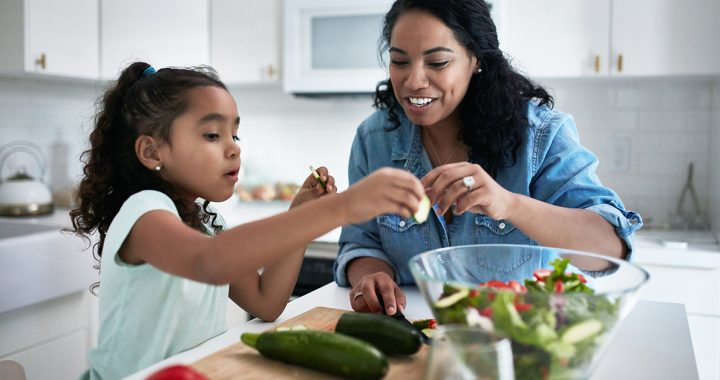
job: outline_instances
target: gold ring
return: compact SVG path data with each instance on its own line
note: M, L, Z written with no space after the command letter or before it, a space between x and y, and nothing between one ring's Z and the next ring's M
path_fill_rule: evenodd
M359 297L363 295L364 294L360 291L356 292L355 292L353 296L353 301L354 301Z

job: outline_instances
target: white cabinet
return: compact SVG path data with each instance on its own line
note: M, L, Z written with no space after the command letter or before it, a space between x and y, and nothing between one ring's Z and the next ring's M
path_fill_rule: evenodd
M78 78L97 79L99 70L98 59L98 0L3 0L0 5L0 72L14 75L28 73Z
M508 0L502 9L504 22L500 27L501 49L510 55L516 68L532 76L545 77L575 77L608 73L608 57L609 51L608 40L610 33L610 0Z
M650 273L650 280L640 295L641 299L655 301L679 303L684 305L687 313L689 326L700 379L720 379L720 363L717 359L720 355L720 252L702 251L690 249L676 250L664 247L657 243L652 243L639 238L637 242L636 263Z
M717 19L720 15L720 0L696 0L688 1L666 0L613 0L612 70L614 74L641 76L664 75L705 74L720 74L720 24Z
M720 12L720 3L716 0L696 0L685 2L673 0L510 0L504 5L505 21L501 33L505 36L503 49L513 58L514 65L531 76L540 77L625 76L696 75L720 74L720 24L716 20Z
M103 79L115 79L126 66L135 61L145 61L158 69L170 66L189 66L209 64L209 0L157 0L153 1L131 0L102 0L100 14L102 28L101 39L101 74Z
M91 295L85 291L27 307L6 312L0 314L0 361L11 360L21 364L28 380L39 379L77 379L88 367L86 356L90 346L90 310L89 303Z
M280 76L279 61L280 33L280 0L266 0L262 1L244 0L211 0L210 5L210 36L211 42L210 63L218 72L222 80L227 84L240 83L252 83L277 82Z

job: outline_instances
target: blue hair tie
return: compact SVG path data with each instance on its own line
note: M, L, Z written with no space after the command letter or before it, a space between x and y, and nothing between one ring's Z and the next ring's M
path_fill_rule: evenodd
M142 75L143 77L151 75L156 73L156 69L154 67L150 66L143 71Z

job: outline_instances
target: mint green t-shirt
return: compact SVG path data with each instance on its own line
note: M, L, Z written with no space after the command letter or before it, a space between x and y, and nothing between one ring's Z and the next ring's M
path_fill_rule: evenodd
M170 198L161 192L146 190L132 195L123 205L108 229L101 258L99 297L100 319L98 346L89 352L90 379L119 379L176 354L194 347L203 342L226 331L225 318L229 286L217 286L201 283L166 273L149 264L133 265L123 262L117 253L136 221L145 213L155 210L166 210L178 216L178 211ZM226 229L225 223L219 215L216 222ZM208 235L213 235L209 222L205 222Z

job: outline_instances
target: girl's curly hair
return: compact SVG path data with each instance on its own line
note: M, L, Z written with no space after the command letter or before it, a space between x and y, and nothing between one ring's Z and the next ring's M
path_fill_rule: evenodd
M458 108L462 124L458 138L470 147L470 161L481 165L494 179L500 169L514 164L518 151L524 142L528 125L527 114L528 100L537 99L540 105L553 106L553 98L547 91L514 70L500 49L495 24L491 18L488 6L483 0L397 0L385 16L380 45L381 53L389 47L394 26L400 16L410 10L420 10L431 14L439 19L452 30L459 43L478 59L483 73L472 76L466 94ZM395 97L392 82L388 79L379 83L375 90L374 104L377 109L389 109L390 131L400 126L399 116L403 111Z
M191 89L206 86L226 88L210 67L190 68L163 68L154 73L146 72L150 65L143 62L134 62L124 69L117 81L110 84L100 102L90 137L90 148L82 153L81 160L84 164L83 176L78 189L78 206L70 211L73 232L89 241L91 235L97 232L100 238L94 247L96 261L101 257L106 234L111 223L125 201L132 195L143 190L155 190L163 192L172 199L183 222L201 231L203 219L217 216L207 209L209 202L205 201L202 212L197 205L188 205L180 200L171 184L163 179L155 172L144 167L136 157L134 145L137 138L142 135L149 135L170 143L170 131L173 121L186 111L189 103L188 94ZM213 220L212 226L217 233L220 228ZM93 291L100 284L96 283L90 287Z

